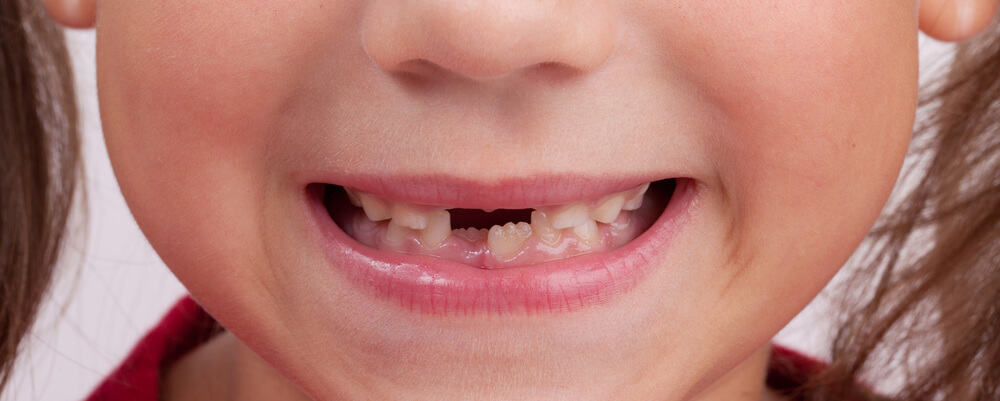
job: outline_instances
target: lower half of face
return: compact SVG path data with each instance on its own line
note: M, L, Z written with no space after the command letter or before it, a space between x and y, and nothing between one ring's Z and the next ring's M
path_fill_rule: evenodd
M913 121L917 61L915 4L907 1L764 1L673 3L642 1L523 2L509 7L434 1L244 1L237 7L211 1L100 3L98 11L99 96L109 152L125 197L144 232L163 259L205 308L248 346L318 399L439 399L458 398L677 399L696 394L763 345L821 289L858 245L883 205L898 172Z

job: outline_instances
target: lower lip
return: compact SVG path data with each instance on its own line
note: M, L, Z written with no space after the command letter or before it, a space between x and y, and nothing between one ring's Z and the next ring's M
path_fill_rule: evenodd
M634 287L671 248L672 243L689 220L698 197L695 181L680 178L666 209L648 230L627 244L612 251L585 255L529 266L487 270L429 256L386 252L362 245L342 231L330 217L323 204L314 196L304 196L318 235L333 270L346 276L351 282L382 299L394 302L412 312L436 315L505 314L532 314L575 311L590 306L607 303Z

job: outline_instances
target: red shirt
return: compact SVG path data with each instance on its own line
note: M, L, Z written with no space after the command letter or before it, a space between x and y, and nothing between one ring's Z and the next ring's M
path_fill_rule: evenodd
M168 313L137 345L121 365L103 381L87 399L87 401L159 401L161 371L188 352L207 341L222 330L213 319L191 297L183 297ZM767 386L778 391L795 388L823 368L824 364L790 349L775 345L772 350L767 379Z

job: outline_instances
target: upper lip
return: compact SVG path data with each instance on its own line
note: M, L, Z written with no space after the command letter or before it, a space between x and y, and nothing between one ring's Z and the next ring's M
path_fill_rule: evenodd
M338 185L373 194L384 198L413 204L472 209L521 209L566 204L581 200L595 199L605 195L630 189L645 183L677 176L665 175L641 175L606 177L566 174L508 178L487 182L461 176L445 175L381 175L360 173L331 175L317 174L306 174L305 183L321 183Z

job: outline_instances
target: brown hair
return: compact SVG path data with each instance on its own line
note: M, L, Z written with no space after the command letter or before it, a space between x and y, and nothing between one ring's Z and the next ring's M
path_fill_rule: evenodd
M21 339L30 328L42 297L48 286L59 251L74 193L79 166L79 143L76 129L77 115L72 78L62 34L41 11L37 0L1 0L0 5L0 390L7 382Z
M862 266L846 283L840 325L832 346L832 364L792 395L810 400L1000 400L1000 149L1000 30L994 30L960 46L947 77L924 92L919 109L926 118L914 136L908 173L902 181L918 183L884 214L852 263ZM62 237L77 172L78 144L71 77L61 34L39 12L34 0L4 0L0 5L0 161L0 270L0 389L5 382L20 339L28 328L49 280ZM893 396L877 396L864 382L887 367L905 374Z
M916 127L908 160L910 165L899 182L913 185L881 217L851 264L855 271L844 283L839 326L832 345L832 362L824 372L798 391L798 395L807 400L1000 400L1000 26L995 23L976 39L958 45L946 75L923 90L918 110L923 122ZM876 395L865 383L882 378L898 379L890 396Z

